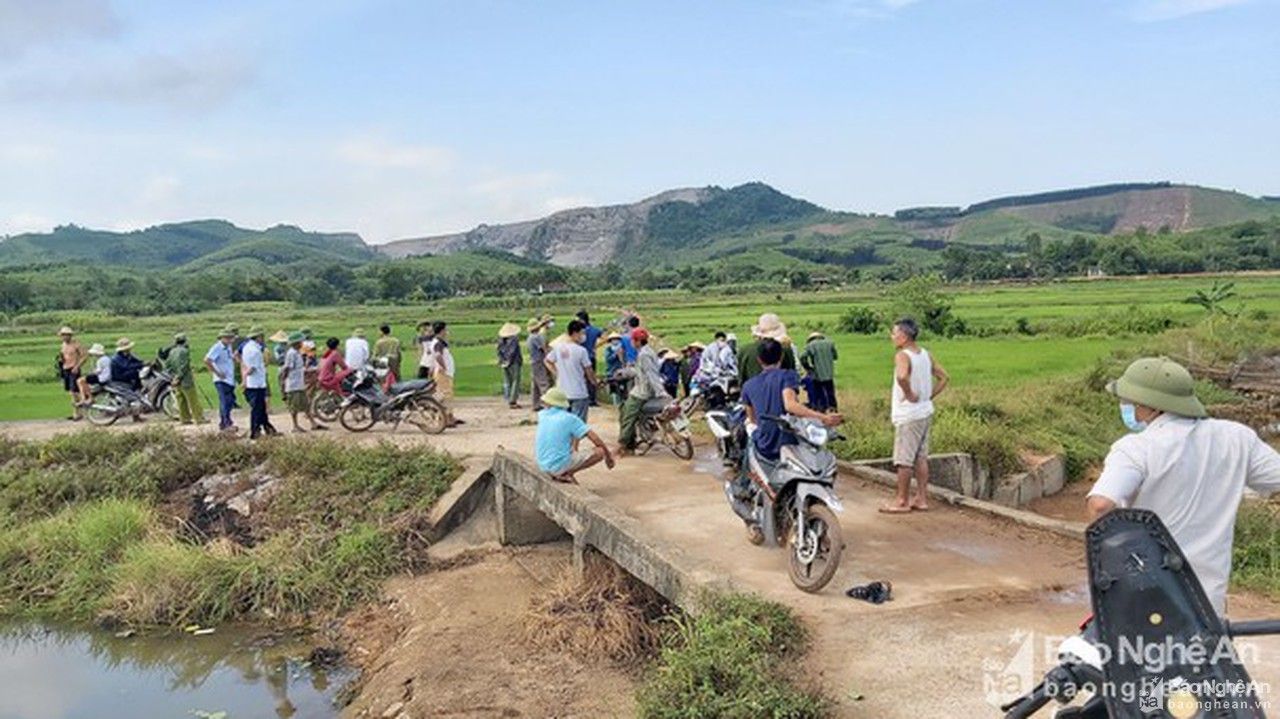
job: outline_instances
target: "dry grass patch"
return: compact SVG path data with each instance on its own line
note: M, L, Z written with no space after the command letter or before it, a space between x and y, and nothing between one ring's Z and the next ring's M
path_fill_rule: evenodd
M670 604L654 591L605 558L595 557L588 561L582 576L569 569L531 604L524 621L524 640L541 650L567 651L581 658L594 661L605 660L629 667L635 667L655 657L670 626L665 620L674 610Z

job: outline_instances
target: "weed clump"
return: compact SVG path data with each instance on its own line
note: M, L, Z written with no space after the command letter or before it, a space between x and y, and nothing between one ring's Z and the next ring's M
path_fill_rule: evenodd
M639 691L639 715L654 719L717 717L729 719L764 717L785 717L799 719L827 716L831 702L819 692L799 686L791 673L790 660L801 653L806 645L805 629L786 607L749 595L709 596L701 613L676 620L676 630L661 652L659 662Z

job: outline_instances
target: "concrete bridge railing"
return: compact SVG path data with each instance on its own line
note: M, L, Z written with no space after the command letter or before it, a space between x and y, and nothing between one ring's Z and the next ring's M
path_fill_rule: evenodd
M705 590L732 591L735 587L726 576L686 553L681 548L659 538L633 518L581 486L552 482L531 460L500 447L487 470L459 479L451 493L442 499L432 517L433 540L447 534L490 501L495 510L498 542L505 545L527 545L572 538L575 566L581 569L585 552L595 550L684 610L696 612L698 599Z

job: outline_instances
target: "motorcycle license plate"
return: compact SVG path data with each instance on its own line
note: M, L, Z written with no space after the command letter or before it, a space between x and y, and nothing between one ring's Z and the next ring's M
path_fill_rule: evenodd
M689 428L689 421L686 417L678 416L672 422L672 426L675 431L680 432L686 432Z

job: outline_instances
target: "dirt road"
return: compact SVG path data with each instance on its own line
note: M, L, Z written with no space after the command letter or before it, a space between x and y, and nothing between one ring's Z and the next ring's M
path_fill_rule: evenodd
M796 608L812 630L814 641L808 664L815 678L839 703L839 716L915 717L996 716L997 689L1038 679L1061 636L1070 632L1089 611L1080 545L971 510L935 505L930 512L891 517L875 512L888 496L886 489L843 476L836 487L846 508L840 519L848 546L837 577L822 594L804 595L789 584L782 550L749 546L739 519L726 507L711 448L701 447L693 462L681 462L660 449L645 457L627 458L612 473L601 467L579 476L583 485L631 514L659 534L720 569L746 587ZM530 453L534 431L528 411L512 412L496 401L462 401L457 413L468 424L433 438L405 429L392 436L384 428L357 437L358 441L428 442L474 463L483 463L498 445ZM1280 688L1280 639L1251 641L1253 678ZM879 607L844 597L843 589L875 578L893 581L895 600ZM1280 615L1280 606L1249 596L1232 596L1232 613L1237 619ZM0 430L20 437L42 437L69 427L66 422L7 425ZM612 439L616 424L610 411L600 411L593 417L600 432ZM1031 642L1032 654L1018 655L1024 642ZM1014 659L1024 656L1033 658L1031 666Z

